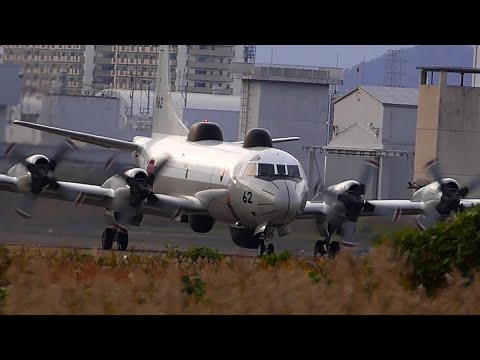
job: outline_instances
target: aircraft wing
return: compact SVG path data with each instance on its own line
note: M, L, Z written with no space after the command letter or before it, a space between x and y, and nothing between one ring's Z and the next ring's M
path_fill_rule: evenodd
M118 139L112 138L96 135L80 132L59 128L44 125L16 120L14 124L22 126L63 136L79 141L88 143L109 148L114 148L122 150L133 151L138 149L139 145L132 142Z
M59 181L60 189L56 191L47 189L38 196L53 199L67 201L71 201L75 199L74 204L85 204L107 208L111 208L115 195L115 191L110 188L104 188L100 186L80 183L66 182ZM159 194L155 194L156 202L145 206L145 213L153 215L171 218L175 217L181 214L208 214L204 202L194 197L178 197ZM0 191L19 192L16 185L18 180L14 177L0 175Z
M460 204L467 208L476 206L480 205L480 199L462 199Z
M425 209L423 203L419 201L403 200L367 200L374 207L370 209L364 210L363 209L360 215L361 217L370 216L389 216L412 215L416 215L425 214Z
M426 213L423 204L424 203L407 200L370 200L368 201L373 207L363 210L360 215L361 217L370 216L391 216L393 217L403 215L416 215ZM298 218L309 218L321 215L325 215L327 210L327 205L323 202L307 201L304 211ZM478 203L480 205L480 199Z
M327 207L327 205L323 202L311 201L307 201L306 204L304 211L298 216L296 217L300 219L314 217L320 215L326 215Z
M16 191L16 186L17 180L16 178L3 175L0 174L0 190L14 192Z

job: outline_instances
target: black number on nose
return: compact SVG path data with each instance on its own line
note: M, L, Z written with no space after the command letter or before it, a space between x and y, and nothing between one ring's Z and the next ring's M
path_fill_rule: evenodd
M243 202L246 203L252 203L252 193L249 191L244 191L243 196Z

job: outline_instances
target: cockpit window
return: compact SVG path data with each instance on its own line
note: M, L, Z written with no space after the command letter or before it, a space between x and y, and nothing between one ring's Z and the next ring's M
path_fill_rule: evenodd
M296 177L300 177L300 173L299 169L297 165L287 165L288 173L290 175Z
M277 164L277 174L285 175L286 173L286 169L285 165Z
M243 176L255 176L257 172L256 165L256 163L249 163L245 169Z
M275 174L274 166L273 164L259 163L258 166L258 175L261 176L271 176Z

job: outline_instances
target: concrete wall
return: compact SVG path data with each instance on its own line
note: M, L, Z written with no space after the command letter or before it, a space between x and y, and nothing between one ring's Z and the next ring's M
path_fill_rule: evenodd
M19 77L20 73L20 66L17 64L0 64L0 105L15 105L20 102L21 92L21 82Z
M277 145L274 146L294 155L300 162L308 175L309 160L308 155L301 146L314 145L326 145L326 122L328 117L329 85L310 84L287 82L261 81L263 82L251 81L248 111L249 128L260 127L268 129L273 137L299 136L301 140ZM319 158L319 166L323 169L323 160Z
M425 163L434 158L438 159L438 165L443 176L455 178L463 186L480 176L480 167L478 163L478 155L480 151L480 88L476 87L446 86L447 73L440 73L440 82L436 85L419 85L419 105L416 142L415 181L431 181L432 177L423 168ZM470 192L469 197L480 197L480 190Z
M414 179L417 183L431 180L430 176L423 168L426 163L432 159L437 157L437 150L438 128L440 105L440 87L437 85L419 85L419 92L417 114L416 141L415 152L415 168Z
M413 152L415 148L416 134L416 129L417 107L385 106L383 113L383 119L382 140L384 149L400 150L407 150Z
M480 176L480 165L478 157L480 153L480 88L463 87L453 86L448 86L441 89L438 134L438 149L437 154L441 168L445 175L455 178L456 180L465 185L476 178ZM480 188L477 191L470 193L469 197L480 196Z

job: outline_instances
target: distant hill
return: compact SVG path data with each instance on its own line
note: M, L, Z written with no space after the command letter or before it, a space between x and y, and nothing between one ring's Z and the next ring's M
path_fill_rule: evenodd
M418 66L433 65L438 66L451 66L472 67L474 50L472 46L466 45L421 45L410 48L403 49L402 57L404 61L402 67L401 86L406 87L417 88L419 81L419 70L415 69ZM369 85L384 86L385 65L387 54L385 54L363 64L358 64L351 68L344 70L344 84L338 89L340 93L344 93L356 87L358 82L361 85ZM449 75L448 82L454 84L460 84L460 75L453 74ZM465 75L465 84L471 85L471 75Z

